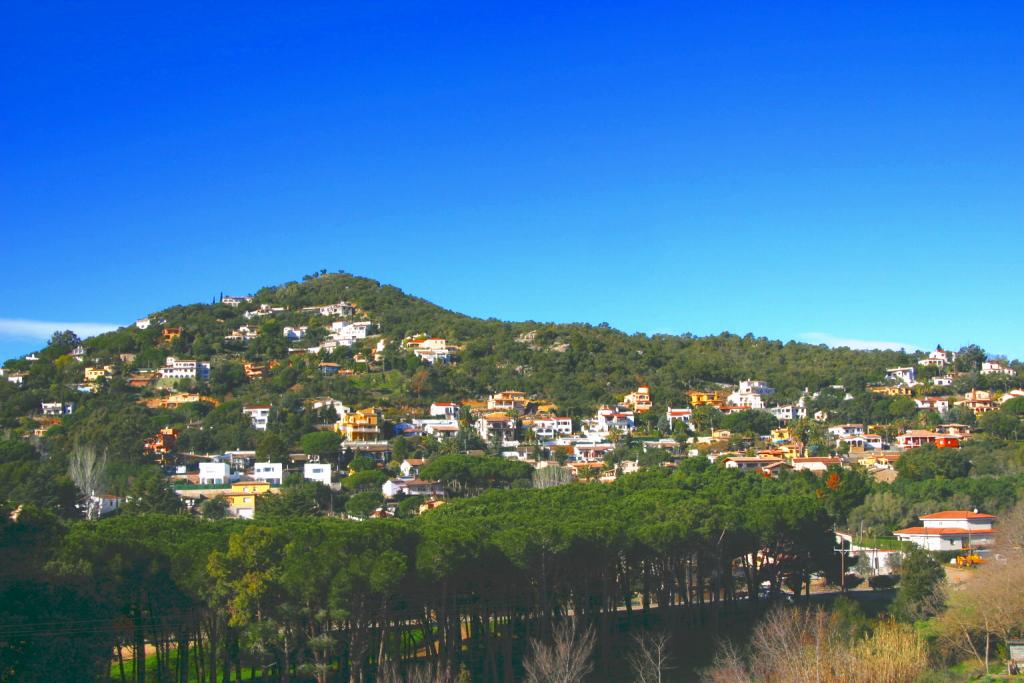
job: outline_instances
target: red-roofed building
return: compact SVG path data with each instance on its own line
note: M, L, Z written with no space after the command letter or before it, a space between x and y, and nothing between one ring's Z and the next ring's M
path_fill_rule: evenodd
M922 525L899 530L893 533L900 539L912 542L928 550L953 550L989 546L994 540L993 525L996 519L993 515L963 510L941 512L919 516Z
M938 438L943 437L943 435L938 433L926 430L910 430L905 433L897 436L897 447L901 449L907 449L919 447L928 444L934 444Z

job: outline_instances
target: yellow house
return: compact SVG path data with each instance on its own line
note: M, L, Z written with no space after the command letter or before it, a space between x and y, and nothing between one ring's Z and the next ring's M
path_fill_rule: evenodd
M367 408L345 414L334 426L335 431L344 435L347 441L373 441L377 439L380 433L378 409L374 408Z
M114 369L113 365L107 365L102 367L86 367L84 371L84 377L86 382L92 382L112 376Z
M517 411L526 406L527 402L525 393L520 391L503 391L490 396L488 400L487 409L493 411Z
M271 491L270 483L261 481L240 481L232 484L230 491L224 494L227 500L229 514L240 518L253 519L255 512L256 498Z
M778 443L790 441L793 437L791 428L786 427L771 430L771 440Z
M799 442L794 442L790 441L790 442L779 444L776 449L784 458L789 459L797 458L801 456L801 452L803 449L803 444Z
M901 384L893 386L880 386L868 387L868 390L873 393L876 393L892 397L903 396L911 396L913 392L912 388L904 384Z
M634 411L641 413L650 411L653 405L651 392L649 386L639 386L636 391L625 396L623 402L625 405L633 407Z
M695 407L707 405L718 407L725 403L725 395L717 390L709 392L696 390L692 390L687 392L691 406Z

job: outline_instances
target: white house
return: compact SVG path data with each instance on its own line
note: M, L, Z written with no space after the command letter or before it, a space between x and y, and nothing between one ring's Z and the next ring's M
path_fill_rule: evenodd
M748 407L752 409L764 409L765 406L764 397L774 393L774 389L765 382L757 380L748 379L739 383L738 389L727 397L726 402L731 405L735 406Z
M236 307L236 308L243 303L248 303L252 302L254 297L252 295L242 296L229 296L221 296L221 303L229 306Z
M202 485L225 485L230 483L230 465L226 462L201 462L199 465L199 483Z
M337 302L339 303L309 307L302 310L317 310L321 316L330 316L349 317L355 314L356 310L352 304L344 301Z
M794 471L801 471L805 470L819 475L827 472L829 467L842 465L842 460L837 457L800 457L791 459L790 463Z
M607 435L612 429L622 433L631 433L635 425L633 411L626 409L622 406L602 406L597 412L595 418L589 422L590 432Z
M301 326L297 327L285 326L283 329L283 336L290 340L296 340L303 339L306 335L308 331L308 326Z
M23 386L24 380L27 376L27 373L17 372L4 372L4 377L11 383L17 386Z
M998 403L1001 405L1007 402L1016 398L1024 398L1024 389L1014 389L1008 392L1007 392L998 398Z
M210 370L210 363L201 361L178 359L174 357L167 357L164 368L160 368L160 374L163 379L194 379L205 380L209 378Z
M807 408L801 403L791 404L772 406L767 410L780 421L786 422L807 417Z
M382 494L387 498L392 498L400 494L411 496L443 496L445 492L443 486L440 482L433 482L416 479L392 479L382 484Z
M426 339L410 341L408 346L416 356L422 360L431 364L446 364L451 362L454 348L448 345L445 339L441 338L430 338Z
M243 414L249 417L253 428L259 430L266 431L272 406L270 405L245 405L242 409Z
M886 370L886 379L890 381L894 381L909 385L913 385L916 384L916 369L913 367L899 367Z
M922 410L930 410L942 413L948 412L950 408L950 399L945 397L924 397L922 398L915 398L914 400L918 408Z
M400 470L403 478L412 478L418 476L419 472L419 468L423 466L426 462L426 460L420 459L405 459L400 465Z
M899 530L893 533L899 539L912 542L928 550L938 551L982 547L991 545L994 541L993 525L996 519L993 515L963 510L940 512L928 515L920 515L921 526L917 526Z
M862 435L866 432L865 428L863 424L845 424L833 426L828 428L828 433L838 438Z
M341 321L336 321L330 325L328 339L323 343L322 348L328 349L340 346L351 346L357 341L366 338L372 323L368 321L359 321L355 322Z
M453 420L433 420L423 426L424 433L432 436L440 440L444 440L453 438L457 436L460 428L457 422Z
M90 495L86 502L86 515L87 519L97 519L117 511L124 501L124 499L114 495L108 495Z
M545 439L549 439L571 435L573 431L571 418L567 417L543 417L534 419L531 428L534 433L538 438Z
M340 420L343 416L352 410L345 406L341 401L328 396L315 398L309 401L309 405L312 410L317 411L332 407Z
M1009 376L1013 376L1016 374L1015 370L1001 362L995 361L986 361L982 363L981 374L985 375L1000 374Z
M137 328L141 330L145 330L149 328L151 324L150 318L146 317L136 320L134 324Z
M841 444L845 443L849 446L851 450L882 450L884 447L884 441L880 435L872 434L861 434L857 435L847 436L837 438L836 443L837 447Z
M253 310L247 311L243 314L243 317L248 320L258 317L263 317L286 311L285 307L274 307L268 304L260 304L258 308Z
M489 443L493 438L500 438L503 443L515 440L516 430L516 419L502 413L494 413L480 416L475 424L475 428L483 440Z
M224 341L249 341L259 337L259 331L247 325L243 325L233 331L224 337Z
M258 462L254 464L253 475L254 479L280 485L283 480L283 464L271 462Z
M666 417L670 431L674 429L676 422L681 422L688 427L692 426L693 412L691 409L681 408L676 408L668 407L666 413Z
M747 456L731 456L724 459L725 467L729 469L737 469L744 471L758 470L769 466L773 466L785 463L785 460L780 458L766 458Z
M326 463L305 463L303 469L303 475L305 479L319 482L327 486L331 485L331 465Z
M455 402L436 402L431 404L430 411L430 416L451 419L458 419L460 414L460 408Z
M69 415L73 413L74 403L66 402L41 402L41 408L42 414L46 416L56 416Z
M944 375L931 378L931 383L935 386L944 387L948 387L953 385L953 377L949 375Z
M947 352L940 345L925 358L918 361L918 364L922 366L932 366L941 368L954 362L957 354L954 352Z

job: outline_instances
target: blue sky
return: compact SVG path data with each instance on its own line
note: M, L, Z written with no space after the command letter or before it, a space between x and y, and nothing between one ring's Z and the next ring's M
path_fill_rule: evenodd
M324 268L374 277L464 313L508 319L604 322L629 331L745 334L831 343L847 340L923 347L979 343L991 352L1024 357L1019 298L1024 195L1024 46L1018 33L1024 14L1020 3L761 3L536 3L387 3L213 4L22 3L5 9L0 136L0 223L3 227L4 278L0 279L0 358L35 349L49 329L74 323L122 324L170 304L209 301L220 292L241 294Z

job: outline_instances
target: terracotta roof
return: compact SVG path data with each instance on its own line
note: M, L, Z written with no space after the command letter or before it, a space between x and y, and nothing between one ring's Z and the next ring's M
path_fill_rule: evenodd
M991 530L971 530L959 528L928 528L921 526L917 526L895 531L894 535L944 536L949 535L959 536L962 535L985 535L994 534L995 532Z
M963 510L956 510L952 511L945 511L924 515L919 515L919 519L995 519L994 515Z

